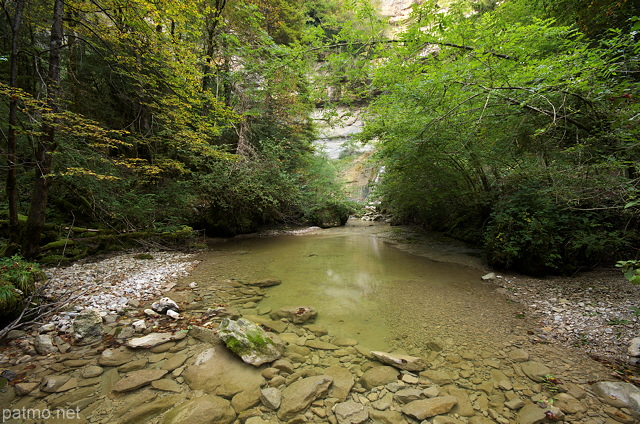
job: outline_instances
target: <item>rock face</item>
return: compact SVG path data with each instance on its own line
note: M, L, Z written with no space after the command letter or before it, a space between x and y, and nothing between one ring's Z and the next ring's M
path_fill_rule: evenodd
M225 347L222 341L218 339L216 344L212 347L203 351L193 359L189 361L182 375L192 390L201 390L209 394L230 398L239 393L260 387L266 382L259 369L243 362Z
M235 421L236 415L229 401L225 399L215 396L203 396L187 401L167 412L161 424L230 424Z
M402 408L403 413L419 420L424 420L424 419L449 412L457 403L457 399L452 396L443 396L434 398L414 401L409 403Z
M326 395L334 379L327 375L321 375L301 379L296 381L284 389L282 393L282 400L278 415L279 419L287 420L291 418L308 407L314 400Z
M225 318L221 323L218 330L218 336L225 342L227 347L236 354L241 357L243 361L255 366L259 366L265 363L272 362L281 357L285 348L283 344L277 343L263 330L256 324L246 319L241 318L236 321Z
M103 333L102 318L97 310L93 309L85 309L77 315L73 323L72 328L73 338L76 344L81 345L91 344L102 339Z
M601 398L606 403L615 407L622 408L630 408L638 414L640 414L640 389L632 384L624 382L598 382L592 386L593 392Z
M295 307L287 307L271 313L270 316L273 320L278 320L283 318L287 320L296 324L301 324L313 319L317 316L317 311L315 308L306 306L297 306Z
M371 355L378 360L382 362L393 366L400 369L411 371L422 371L426 369L427 365L423 358L406 355L389 353L378 351L372 351Z

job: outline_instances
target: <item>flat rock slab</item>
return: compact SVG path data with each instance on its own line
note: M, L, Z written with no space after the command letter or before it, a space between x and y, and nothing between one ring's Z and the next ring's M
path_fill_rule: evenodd
M253 281L245 282L246 285L258 287L270 287L274 286L279 285L281 284L281 280L275 279L260 279L262 280L257 280Z
M544 381L546 376L551 375L551 370L545 365L535 361L529 361L521 364L521 368L524 374L532 380L536 382L540 382Z
M444 414L450 411L457 403L457 399L452 396L444 396L435 398L413 401L401 408L403 413L411 417L421 420L438 415Z
M167 412L161 424L230 424L234 422L236 418L236 413L228 400L215 396L206 395L188 401L181 404Z
M131 339L127 340L126 345L131 348L150 348L172 341L182 340L186 337L187 333L186 331L180 331L176 333L152 333L145 336Z
M153 369L142 369L144 370L133 371L116 383L112 389L115 392L126 392L135 390L163 377L167 374L167 370Z
M330 386L333 381L333 377L326 375L321 375L304 378L296 381L287 387L282 392L282 398L281 405L278 411L278 417L283 420L287 420L293 417L299 412L304 410L315 400L327 394Z
M372 351L371 354L374 358L386 364L391 365L397 368L409 371L422 371L426 369L427 365L423 358L400 354L396 354L379 351Z
M261 374L261 370L251 365L245 363L225 347L220 339L217 345L200 352L194 359L187 361L187 365L182 375L192 390L201 390L209 394L230 398L241 392L254 389L263 385L265 381Z
M330 376L334 379L329 391L329 396L337 399L341 402L345 402L355 382L354 378L351 372L347 368L337 365L324 369L325 374Z
M110 367L114 367L119 366L131 361L134 356L133 352L125 347L121 347L116 349L108 349L104 350L98 360L99 365L104 366Z

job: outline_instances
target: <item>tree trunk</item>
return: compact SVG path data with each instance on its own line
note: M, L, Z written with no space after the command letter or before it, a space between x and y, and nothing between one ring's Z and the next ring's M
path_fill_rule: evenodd
M41 236L45 223L46 211L52 166L52 154L55 149L55 117L44 116L42 126L42 135L39 139L35 160L36 164L35 177L29 213L22 239L23 243L23 256L28 257L33 257L39 252ZM60 79L61 53L63 33L64 0L55 0L50 40L50 51L47 81L47 105L53 115L58 111L58 101L60 93Z
M10 97L8 123L9 127L7 133L7 165L6 192L9 205L9 238L7 248L3 254L10 255L17 253L20 236L19 231L18 208L17 169L18 158L17 155L17 139L16 134L17 118L18 98L17 93ZM18 85L18 64L20 27L22 18L22 13L25 6L25 0L18 0L12 25L12 35L10 59L10 71L9 86L13 89L17 89Z

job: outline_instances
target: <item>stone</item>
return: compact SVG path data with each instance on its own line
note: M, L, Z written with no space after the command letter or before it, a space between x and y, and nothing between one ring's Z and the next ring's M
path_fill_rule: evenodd
M494 280L497 278L496 274L492 272L491 272L482 276L481 279L485 281Z
M516 397L506 402L505 401L505 406L510 409L513 410L517 410L521 408L525 405L525 402L521 399Z
M261 400L260 399L261 391L259 387L257 387L250 390L243 391L236 394L231 400L232 406L237 413L248 410L260 404Z
M182 391L182 387L180 384L173 380L165 378L160 379L151 382L151 387L157 390L168 392L178 393Z
M135 390L163 377L167 372L166 370L152 369L142 369L144 370L133 371L117 382L112 389L115 392L126 392Z
M139 358L141 359L131 361L124 364L118 367L118 371L121 372L126 373L142 369L146 367L149 361L147 358Z
M150 422L150 417L151 418L169 409L179 403L183 398L178 395L168 396L160 397L152 401L148 401L128 412L119 419L119 424L136 424Z
M582 413L586 412L587 408L577 399L567 393L559 393L556 397L556 401L554 402L554 406L558 407L561 411L567 414L571 414Z
M407 422L401 413L397 411L386 410L382 411L369 408L369 416L374 424L406 424Z
M306 409L312 402L328 393L329 388L333 381L333 378L327 375L319 375L300 379L285 388L282 392L282 402L277 414L280 419L287 420L294 417L298 413Z
M245 315L244 318L263 326L266 327L276 333L284 333L289 325L285 322L278 320L272 320L265 316L255 315Z
M329 334L328 333L328 331L326 327L315 324L308 324L304 326L316 336L318 337Z
M283 318L295 324L300 324L305 323L313 319L317 316L317 311L315 308L307 306L296 306L294 307L286 307L279 310L275 311L270 314L271 319L276 320L283 319Z
M132 326L135 332L140 333L147 329L146 324L146 323L144 319L142 319L132 322L131 326Z
M393 367L387 366L380 366L378 367L374 367L364 372L364 373L360 379L360 383L365 389L370 390L375 387L379 386L383 386L389 383L397 381L399 373L397 369Z
M181 317L181 315L177 312L171 309L169 309L168 311L167 309L166 315L175 320L180 319Z
M408 403L412 401L419 400L423 394L422 390L414 388L404 388L406 389L401 389L396 392L393 397L395 401L399 403L404 404Z
M344 347L352 346L356 346L359 342L355 339L344 337L338 337L333 339L333 344Z
M223 318L237 319L242 316L237 308L230 306L225 306L221 307L218 307L208 310L209 315L218 317Z
M156 302L151 305L152 310L159 314L166 314L168 310L172 310L175 312L180 312L180 309L176 302L171 299L167 297L165 297Z
M160 369L171 371L182 366L189 357L185 354L175 354L168 358L160 367Z
M53 338L49 335L43 334L39 334L34 339L34 347L37 353L40 355L46 356L50 354L58 353L58 349L54 342Z
M275 279L260 279L262 280L258 280L247 282L244 283L247 285L257 287L270 287L274 286L279 285L281 284L281 280Z
M450 417L446 416L436 416L431 420L431 424L464 424L463 421ZM495 423L494 422L490 420L487 421L491 424Z
M192 390L201 390L209 394L230 398L240 392L263 386L265 380L261 374L261 370L244 362L225 347L222 341L218 340L217 344L201 352L188 362L182 374Z
M348 369L339 365L335 365L325 369L323 372L333 378L333 382L329 390L329 396L336 399L340 402L344 402L347 398L355 382L353 375Z
M636 337L631 340L628 348L628 352L629 356L634 357L640 357L640 337Z
M241 318L236 321L226 318L222 320L218 330L218 336L225 342L227 347L236 354L245 362L257 367L265 363L272 362L281 357L284 352L285 348L283 343L277 343L277 339L271 336L263 330L255 323L246 319Z
M77 387L77 381L73 379L68 375L51 375L43 377L40 386L40 391L48 393L54 393L66 391L71 389Z
M545 365L535 361L529 361L521 364L521 368L523 373L532 380L536 382L541 382L545 380L546 376L551 375L551 370Z
M130 339L126 341L125 345L131 348L136 349L143 348L148 349L158 345L166 343L170 341L175 341L184 339L187 335L187 331L179 331L175 333L151 333L145 336L136 338Z
M456 405L457 399L452 396L442 396L444 397L439 397L421 400L417 400L404 405L401 410L404 414L419 420L423 420L430 417L447 413Z
M449 395L455 397L457 401L456 405L452 408L451 412L460 416L465 417L470 417L475 415L475 411L469 398L467 391L459 388L450 388L448 391Z
M72 325L72 333L75 344L80 345L88 345L99 341L102 339L104 331L102 325L102 318L98 310L92 309L83 309L75 318Z
M152 309L146 308L148 309L144 309L144 314L151 318L157 318L162 316Z
M83 378L93 378L101 375L104 371L105 370L101 367L96 365L90 365L82 369L81 374Z
M21 382L23 383L19 383L15 384L15 391L17 395L25 395L31 392L36 389L39 385L39 383L35 382Z
M234 422L236 418L236 413L228 400L216 396L206 395L185 402L168 411L161 422L163 424L230 424Z
M426 369L427 365L423 358L407 355L390 353L379 351L372 351L371 354L374 358L384 363L403 370L414 371L422 371Z
M516 362L523 362L528 361L530 356L528 352L526 350L522 349L512 349L508 354L509 358Z
M546 410L528 401L519 411L517 417L517 422L520 424L537 424L542 423L547 421Z
M276 388L272 387L261 389L260 400L266 407L273 410L277 410L280 406L282 399L282 394L280 390Z
M606 403L612 406L619 408L625 407L633 410L637 413L640 413L640 388L637 387L630 383L615 381L604 382L604 381L593 384L592 387L593 392L598 396Z
M339 424L360 424L366 421L369 417L368 411L363 404L355 402L352 400L348 400L348 401L336 404L333 408L333 411Z
M286 359L279 359L274 362L273 362L271 366L279 371L291 374L294 372L294 367L292 363L288 360Z
M444 385L449 384L453 382L451 375L445 371L431 370L426 370L419 373L420 377L424 377L435 384L440 385Z

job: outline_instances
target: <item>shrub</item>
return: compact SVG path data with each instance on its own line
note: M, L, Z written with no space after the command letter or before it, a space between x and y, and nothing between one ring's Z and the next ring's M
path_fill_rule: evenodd
M6 316L14 313L18 311L23 300L34 292L36 283L45 278L44 272L40 268L38 264L28 262L18 256L0 258L0 315Z

